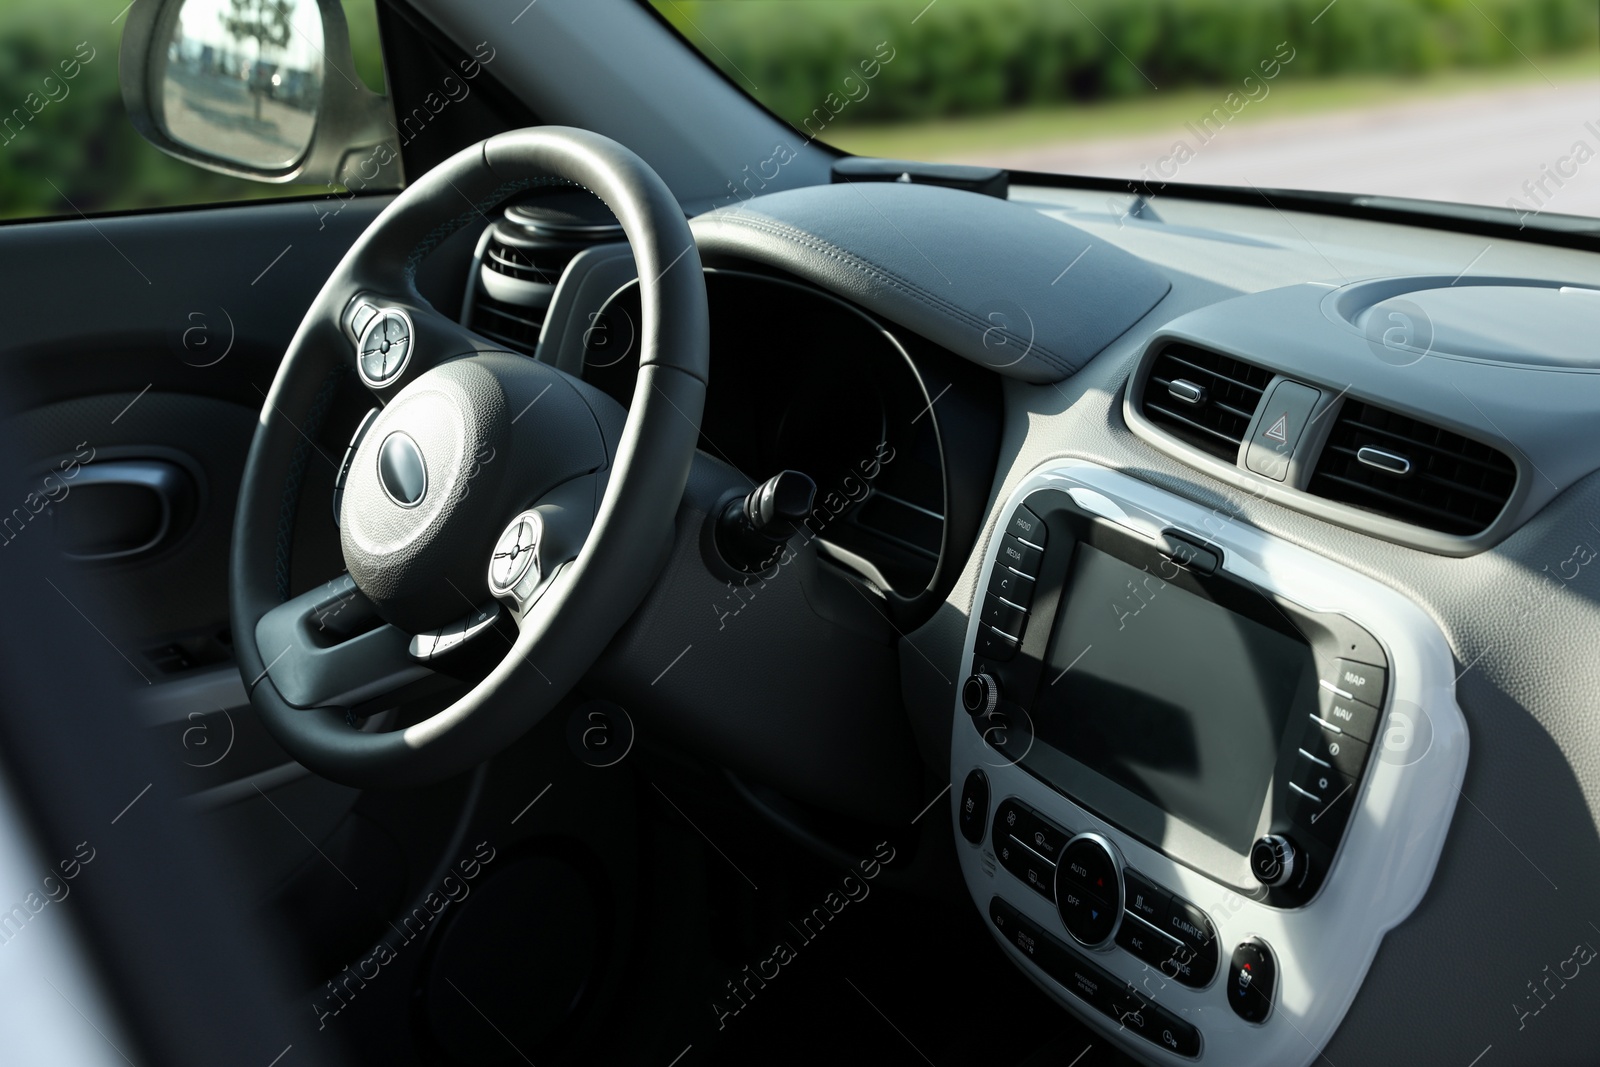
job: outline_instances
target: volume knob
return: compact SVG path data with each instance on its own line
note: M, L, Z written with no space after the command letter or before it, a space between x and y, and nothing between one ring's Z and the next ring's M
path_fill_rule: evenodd
M995 679L987 673L982 672L971 675L965 682L962 691L963 708L973 717L983 717L992 714L997 706L999 695L999 686Z
M1264 886L1275 887L1287 884L1295 873L1297 851L1290 838L1277 834L1268 834L1259 838L1255 843L1250 854L1250 865L1252 873Z

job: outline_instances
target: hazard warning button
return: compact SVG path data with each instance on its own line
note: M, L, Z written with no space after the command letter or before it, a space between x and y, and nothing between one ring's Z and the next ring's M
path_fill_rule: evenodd
M1290 461L1320 396L1318 390L1294 381L1280 380L1268 396L1247 448L1246 465L1251 471L1282 482L1288 473Z

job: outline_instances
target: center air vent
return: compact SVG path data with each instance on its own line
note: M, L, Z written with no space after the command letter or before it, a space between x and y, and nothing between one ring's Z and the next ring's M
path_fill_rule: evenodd
M1231 463L1237 459L1238 451L1264 391L1273 376L1270 371L1217 353L1186 344L1169 344L1154 360L1143 390L1142 410L1145 417L1185 442Z
M1509 457L1494 448L1455 433L1363 402L1347 399L1322 452L1307 488L1311 493L1450 535L1472 536L1488 528L1505 507L1515 486L1518 471Z

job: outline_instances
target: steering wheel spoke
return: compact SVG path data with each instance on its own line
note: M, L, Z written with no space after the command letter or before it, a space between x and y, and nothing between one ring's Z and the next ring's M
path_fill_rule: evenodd
M360 708L431 678L435 673L408 654L411 637L391 624L384 623L347 573L342 575L265 613L256 625L256 645L269 662L251 684L251 688L268 679L280 697L293 708Z

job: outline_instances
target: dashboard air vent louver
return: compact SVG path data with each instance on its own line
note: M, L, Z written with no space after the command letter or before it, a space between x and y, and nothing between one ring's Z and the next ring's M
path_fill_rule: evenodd
M1142 409L1146 418L1184 441L1230 463L1234 461L1263 392L1272 379L1272 372L1218 353L1185 344L1171 344L1161 351L1154 360L1144 387Z
M1319 458L1308 487L1311 493L1450 535L1472 536L1489 527L1509 501L1517 479L1516 465L1503 452L1458 434L1361 401L1347 399Z

